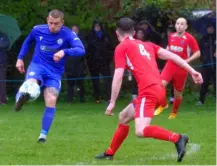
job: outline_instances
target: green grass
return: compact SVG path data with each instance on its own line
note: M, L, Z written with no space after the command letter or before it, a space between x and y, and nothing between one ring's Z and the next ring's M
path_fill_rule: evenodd
M94 159L95 155L104 151L108 146L118 122L118 112L128 103L129 99L120 99L117 103L115 116L111 117L104 116L104 111L106 107L106 103L97 104L89 102L84 104L77 103L70 105L62 102L58 102L57 113L48 137L48 141L44 144L40 144L36 143L40 130L44 104L41 102L30 103L24 107L21 112L14 112L12 104L0 107L0 164L23 164L27 165L32 164L66 164L70 165L91 164L99 165L110 164L110 165L117 164L138 164L148 165L155 164L162 165L177 164L176 159L176 152L173 144L169 142L165 142L152 139L147 139L137 138L134 134L134 123L132 122L129 136L116 154L114 161L99 161ZM171 130L189 135L190 139L188 146L188 153L181 164L202 165L200 164L211 165L216 165L216 102L210 97L206 105L198 107L191 97L186 97L181 108L178 116L176 120L168 120L167 118L171 108L169 109L153 120L153 124L162 126Z

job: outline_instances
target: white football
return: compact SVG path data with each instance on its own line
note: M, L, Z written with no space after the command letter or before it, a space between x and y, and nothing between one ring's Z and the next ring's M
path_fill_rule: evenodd
M30 101L34 101L35 100L39 97L40 93L40 87L37 83L29 81L25 81L21 86L19 90L20 93L29 93L30 95Z

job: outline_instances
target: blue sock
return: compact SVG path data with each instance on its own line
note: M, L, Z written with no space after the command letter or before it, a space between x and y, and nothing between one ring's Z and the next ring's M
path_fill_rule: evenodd
M46 107L44 113L42 120L42 127L41 134L46 135L47 135L52 124L54 117L56 108Z

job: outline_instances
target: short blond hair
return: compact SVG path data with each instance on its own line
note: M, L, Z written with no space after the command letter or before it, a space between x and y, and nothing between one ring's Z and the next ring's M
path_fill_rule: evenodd
M61 11L57 9L54 9L49 12L49 16L52 16L54 18L59 18L64 19L64 13Z

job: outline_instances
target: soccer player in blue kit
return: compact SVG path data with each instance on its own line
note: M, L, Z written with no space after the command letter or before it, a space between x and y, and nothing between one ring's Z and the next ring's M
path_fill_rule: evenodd
M16 67L21 74L25 72L23 59L30 49L33 43L35 43L35 48L33 57L31 62L27 70L25 81L30 81L36 83L40 86L44 93L45 107L44 114L42 120L42 129L39 137L37 142L45 142L48 133L55 115L56 105L57 100L61 87L61 78L64 71L65 56L81 56L85 54L85 50L83 45L79 38L67 27L63 26L64 22L64 13L59 10L55 9L50 11L47 18L47 24L35 26L25 40L23 44L17 59ZM23 93L17 92L16 99L15 110L19 111L22 107L30 98L30 93Z

